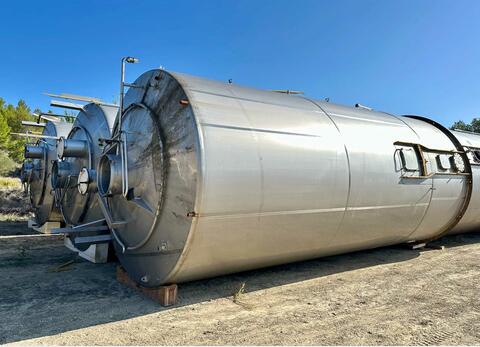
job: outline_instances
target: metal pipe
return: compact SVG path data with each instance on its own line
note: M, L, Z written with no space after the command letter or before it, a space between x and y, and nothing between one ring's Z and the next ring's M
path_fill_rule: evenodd
M100 195L104 196L108 195L123 194L124 190L123 171L122 173L123 167L122 166L123 160L121 156L112 154L108 154L101 157L98 167L97 178L97 185Z
M27 137L27 141L29 137L35 138L46 139L58 139L58 137L57 136L53 136L41 134L36 134L28 132L26 133L17 133L13 132L9 134L12 135L14 135L22 137Z
M120 85L119 104L118 119L119 127L120 132L122 128L123 104L124 94L124 85L125 65L125 61L127 57L123 57L121 61L121 78Z
M95 220L91 222L86 223L72 227L73 230L82 228L96 224L105 222L105 221L104 217L103 219Z
M124 93L125 83L124 78L125 80L125 64L128 63L138 63L140 59L128 56L127 57L123 57L121 60L121 79L120 83L119 108L118 118L119 124L119 131L121 131L122 127L123 107Z
M52 188L57 189L61 189L70 188L66 185L68 177L72 176L73 172L70 162L57 160L52 163L51 182Z
M43 146L33 145L26 145L24 151L24 157L30 159L43 159L45 149Z
M45 127L46 125L45 123L41 123L29 121L22 121L22 125L27 126L41 127Z
M85 157L88 153L88 145L86 141L82 140L66 139L63 137L61 137L58 142L57 147L57 153L59 158L70 157Z
M123 159L124 163L123 168L123 179L124 183L123 190L123 196L127 198L129 188L128 173L128 161L127 140L127 133L123 132L124 139L122 143L123 153Z
M62 101L56 100L51 100L50 105L54 107L76 110L80 111L83 109L84 105L71 103L69 102Z
M122 123L124 107L124 99L125 77L125 63L138 63L140 59L132 57L128 56L129 57L123 57L121 61L121 72L119 110L118 117L118 121L119 125L118 128L118 132L120 140L120 149L121 162L122 174L122 193L125 198L128 193L128 164L126 144L126 138L126 134L124 135L125 139L122 139L122 134L123 132L122 127ZM132 84L127 84L130 86ZM124 141L125 143L121 143Z

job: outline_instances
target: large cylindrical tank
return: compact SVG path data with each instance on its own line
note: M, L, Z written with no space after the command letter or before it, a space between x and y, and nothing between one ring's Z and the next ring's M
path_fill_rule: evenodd
M52 163L57 158L56 147L56 137L66 136L71 128L72 124L61 121L55 122L47 121L42 133L47 137L39 139L36 143L25 146L25 161L23 167L23 175L25 180L28 184L31 203L34 210L34 217L37 224L42 225L48 221L63 221L58 209L54 205L54 194L52 189L50 175L51 175Z
M52 184L56 190L56 195L62 216L68 226L75 226L100 220L104 218L95 195L97 191L96 184L96 168L103 149L103 140L111 138L113 126L118 109L116 106L91 103L84 106L82 110L77 114L71 130L67 136L60 138L57 144L58 160L53 164L52 173ZM82 249L88 247L88 243L81 245L74 245ZM86 234L90 236L97 233L91 232Z
M400 117L359 107L347 107L301 97L254 89L161 70L152 70L140 76L126 95L121 129L116 127L115 138L123 141L114 143L100 162L98 173L99 190L103 193L113 231L118 258L132 278L145 286L184 281L414 240L428 240L444 233L457 224L465 212L472 193L471 166L457 139L449 131L438 124L421 117Z

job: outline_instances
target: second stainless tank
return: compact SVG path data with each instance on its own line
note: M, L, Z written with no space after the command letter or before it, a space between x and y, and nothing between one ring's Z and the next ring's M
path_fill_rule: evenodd
M103 140L110 139L118 107L94 103L89 103L77 114L71 130L67 136L62 137L58 140L57 147L58 160L54 162L52 169L52 184L56 190L56 199L65 223L70 227L100 221L104 218L96 197L96 167L104 145ZM80 245L75 243L75 235L70 238L76 247L83 250L88 247L88 243ZM105 232L101 231L83 232L82 236L90 236ZM101 229L101 222L93 228Z

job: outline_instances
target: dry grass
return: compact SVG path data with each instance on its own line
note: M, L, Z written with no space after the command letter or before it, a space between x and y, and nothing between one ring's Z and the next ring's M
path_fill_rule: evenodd
M0 177L0 189L22 189L22 185L20 179L15 177Z
M20 179L12 177L0 177L0 221L21 221L28 220L31 216L31 205L28 196L24 193Z
M13 213L0 213L0 222L14 222L27 221L34 215L29 213L28 214L14 213Z
M233 301L234 303L238 303L240 300L242 296L245 292L245 282L243 282L240 286L233 294Z
M20 168L20 164L14 162L8 155L8 154L3 151L0 151L0 164L1 162L0 169L0 176L6 176L11 175L17 170Z
M75 262L75 260L73 259L62 264L48 269L47 272L59 272L72 270L72 267L71 267Z
M232 301L236 304L242 307L247 310L251 310L255 307L252 304L245 301L244 298L246 283L247 282L243 282L240 286L233 294L233 296Z

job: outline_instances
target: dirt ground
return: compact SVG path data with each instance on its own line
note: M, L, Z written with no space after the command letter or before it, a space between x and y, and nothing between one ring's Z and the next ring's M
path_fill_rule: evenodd
M32 216L32 210L28 195L24 192L19 179L18 178L2 177L0 175L0 222L8 221L27 220ZM7 184L11 184L14 186L7 186Z
M179 301L173 308L163 308L135 291L120 284L115 279L115 263L97 265L78 259L64 247L62 238L39 235L29 236L25 223L4 223L0 224L0 294L0 342L18 344L92 345L219 344L360 344L364 345L379 344L480 344L480 302L477 295L480 282L480 235L474 234L444 238L438 243L446 246L445 250L412 251L398 246L298 263L179 285ZM246 291L235 303L232 296L244 282ZM58 266L73 259L74 263L59 270Z

